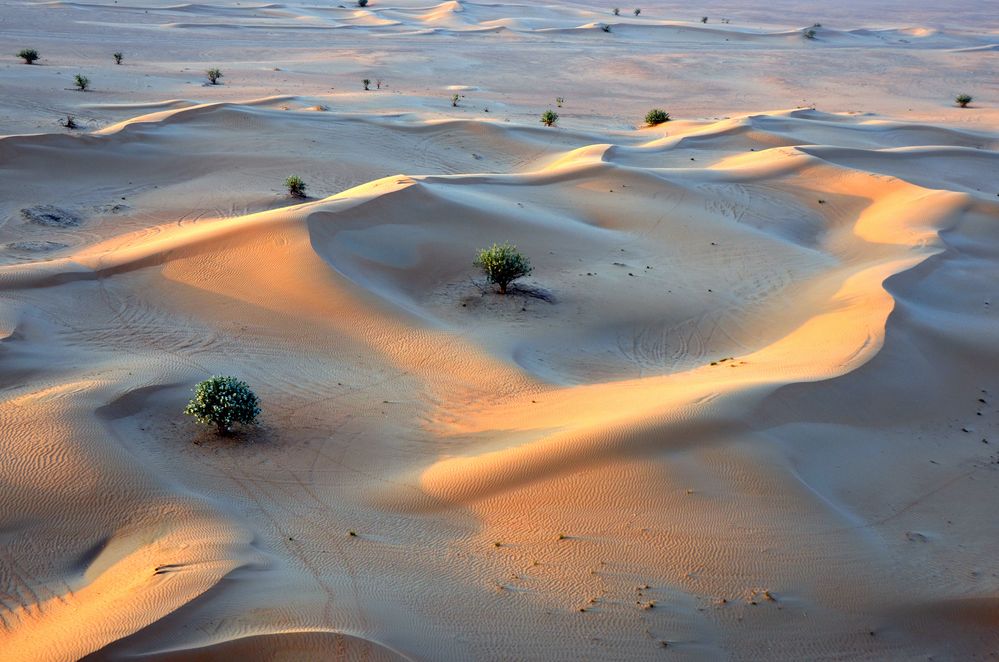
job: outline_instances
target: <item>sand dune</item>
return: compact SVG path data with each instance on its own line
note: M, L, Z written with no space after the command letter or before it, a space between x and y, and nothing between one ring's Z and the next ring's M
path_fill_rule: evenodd
M733 9L731 24L655 6L617 17L598 6L371 0L369 6L50 3L6 7L18 41L34 36L48 61L0 69L7 89L0 111L10 128L0 138L0 569L0 650L24 660L521 659L983 659L999 647L994 562L999 331L995 285L999 278L999 135L993 87L980 85L973 109L946 108L955 90L926 89L976 80L955 70L985 63L997 28L972 12L950 25L929 9L898 24L861 6L805 44L801 7L768 21L750 4ZM180 414L194 384L211 374L236 374L262 398L261 424L223 440ZM476 249L506 240L523 248L536 270L506 297L493 293L471 264ZM103 62L86 94L64 90L70 50L95 68L111 35L127 44L125 65ZM795 76L813 76L836 103L816 109L779 105ZM884 102L894 113L854 106L863 91L885 83L909 90ZM72 111L87 125L72 133L36 119ZM288 198L281 183L291 173L307 181L309 199ZM203 61L226 69L223 87L198 82ZM641 111L668 106L674 121L641 127ZM544 128L536 115L555 104L560 126ZM564 71L545 63L555 53L570 59ZM365 93L360 77L387 82Z

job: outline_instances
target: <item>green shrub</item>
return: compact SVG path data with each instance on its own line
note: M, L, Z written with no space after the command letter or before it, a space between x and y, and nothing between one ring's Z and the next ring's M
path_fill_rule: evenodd
M80 74L76 74L74 77L74 83L77 88L81 91L85 91L90 85L89 78Z
M366 78L362 80L363 86L365 91L368 91L371 82L370 79Z
M303 198L306 197L305 190L306 192L306 184L301 178L295 175L291 175L284 181L289 194L293 197Z
M653 108L645 115L645 121L648 125L655 126L669 121L671 117L669 113L659 108Z
M559 118L559 114L550 109L542 113L540 120L544 125L550 127L555 125Z
M38 51L32 48L25 48L17 53L17 57L22 58L26 64L32 64L39 59Z
M557 106L561 108L562 107L564 102L565 102L565 98L563 97L556 97L556 102Z
M223 74L220 69L216 68L211 68L206 71L206 75L211 85L217 85L219 80L223 78Z
M113 58L115 62L118 66L122 64L123 57L123 53L121 52L117 52L113 53Z
M500 294L506 294L509 283L519 278L529 275L533 271L529 259L518 251L516 247L508 243L500 245L494 243L492 247L480 250L476 259L474 265L482 270L489 282L498 285Z
M973 96L966 94L960 94L955 97L955 101L960 107L965 108L973 101Z
M457 107L460 97L460 95L456 93L451 96L451 102L453 107Z
M215 425L219 435L229 435L234 424L253 424L260 412L259 400L246 383L232 376L214 376L197 384L194 390L194 396L183 412L193 417L202 424Z

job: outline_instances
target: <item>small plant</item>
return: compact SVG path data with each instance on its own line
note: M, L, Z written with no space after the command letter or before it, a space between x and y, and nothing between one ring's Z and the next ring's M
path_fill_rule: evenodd
M817 33L815 29L808 29L803 32L804 38L811 40L815 40Z
M645 122L652 127L669 121L671 117L669 113L659 108L653 108L645 115Z
M78 125L72 115L67 115L65 119L60 121L60 125L68 129L72 130L78 128Z
M633 13L636 17L640 15L641 11L641 9L639 8L637 8L633 10Z
M293 197L302 198L306 197L305 190L306 192L306 183L299 177L295 175L291 175L284 181L289 195Z
M357 535L356 531L352 530L349 530L348 532L348 536L351 537L357 537Z
M547 109L541 116L540 120L545 126L550 127L554 126L557 122L559 118L559 114L550 109Z
M357 5L362 8L366 7L368 3L368 0L357 0Z
M77 88L81 91L86 91L90 84L89 78L80 74L76 74L74 77L74 83Z
M480 250L474 264L483 271L489 282L498 285L500 294L505 295L509 284L515 280L528 275L533 271L529 259L518 251L516 247L508 243L500 245L494 243L492 247Z
M216 68L211 68L206 71L206 75L211 85L217 85L219 80L223 78L223 74L220 69Z
M708 20L708 17L706 16L702 16L701 20L702 24L707 24Z
M612 12L614 16L619 16L620 14L620 9L615 7Z
M366 78L362 80L363 87L365 91L369 91L369 87L371 82L370 79Z
M610 33L611 31L611 26L608 24L601 24L601 29L606 33Z
M955 102L962 108L966 108L973 100L973 96L966 94L960 94L955 97Z
M23 59L25 64L32 64L39 59L39 55L37 50L32 48L25 48L17 53L17 57Z
M123 60L123 53L121 52L116 52L114 53L113 54L113 58L115 62L117 65L121 65Z
M560 108L564 105L563 104L565 101L564 97L556 97L556 103L559 108Z
M229 434L234 424L253 424L260 412L259 400L246 383L232 376L214 376L197 384L194 390L195 395L184 410L185 414L192 416L201 423L215 425L219 435L224 436Z
M458 106L458 102L460 98L460 95L456 93L451 96L451 101L452 107L456 107Z
M379 78L377 81L376 79L376 89L380 90L382 86L382 82Z
M817 29L822 27L822 24L817 22L815 23L814 23L812 27Z

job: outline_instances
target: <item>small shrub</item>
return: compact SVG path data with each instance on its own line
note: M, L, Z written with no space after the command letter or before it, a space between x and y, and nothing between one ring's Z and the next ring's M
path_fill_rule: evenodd
M641 11L641 9L639 8L637 8L633 10L633 13L636 17L640 15Z
M216 426L218 434L224 436L229 434L234 424L253 424L260 412L259 400L246 383L232 376L214 376L209 379L201 382L194 389L194 396L183 412L202 423Z
M613 15L615 16L619 16L620 14L620 9L618 8L614 8L613 11Z
M500 245L494 243L492 247L480 250L474 265L482 270L489 282L498 285L500 294L506 294L509 283L519 278L529 275L533 271L529 259L518 251L516 247L508 243Z
M376 79L376 89L380 90L382 86L382 82L379 78L377 81Z
M220 69L216 68L211 68L206 71L206 75L211 85L217 85L219 80L224 76Z
M707 16L703 16L701 19L701 21L703 24L707 24L708 20L708 18Z
M803 32L804 38L811 40L816 38L817 33L815 29L808 29Z
M366 92L367 90L368 92L371 81L369 81L371 80L366 78L362 80L363 87Z
M611 31L611 26L607 24L603 24L599 27L606 33L610 33Z
M357 0L357 5L362 8L366 7L368 3L368 0Z
M25 48L17 53L17 57L23 59L25 64L32 64L39 59L39 55L37 50L32 48Z
M669 121L671 117L669 113L659 108L653 108L645 115L645 121L648 125L655 126Z
M458 106L458 102L460 98L460 95L456 93L451 96L451 102L453 107L457 107Z
M564 105L563 104L565 101L564 97L556 97L556 103L559 108L560 108Z
M540 120L545 126L550 127L555 125L559 118L559 114L550 109L542 113Z
M114 53L113 54L113 58L115 62L117 65L121 65L123 60L123 53L121 52L116 52Z
M89 78L80 74L76 74L74 77L74 83L77 88L81 91L85 91L90 85Z
M973 96L966 94L960 94L955 97L955 102L962 108L966 108L973 100Z
M60 121L60 125L68 129L72 130L78 128L78 125L72 115L67 115L66 119Z
M291 175L284 181L289 195L293 197L302 198L306 197L305 190L306 192L306 184L301 178L295 175Z

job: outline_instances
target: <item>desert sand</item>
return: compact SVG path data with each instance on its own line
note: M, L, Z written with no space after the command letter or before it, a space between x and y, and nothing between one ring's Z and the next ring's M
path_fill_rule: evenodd
M991 2L843 2L827 7L788 0L698 6L662 1L633 10L588 2L532 4L374 0L365 8L319 2L0 1L0 658L14 660L629 660L984 659L999 653L999 24ZM181 414L195 383L217 373L242 377L262 399L260 423L223 438ZM477 249L505 240L520 246L536 271L503 297L471 265ZM296 201L282 190L287 175L301 176L311 197ZM672 122L643 126L650 107L668 109ZM29 46L42 56L29 67L13 55ZM537 121L547 108L561 114L554 128ZM75 73L91 79L87 92L72 88ZM222 69L221 85L208 85L207 68ZM975 96L968 109L953 103L959 92Z

